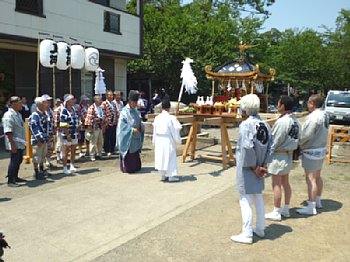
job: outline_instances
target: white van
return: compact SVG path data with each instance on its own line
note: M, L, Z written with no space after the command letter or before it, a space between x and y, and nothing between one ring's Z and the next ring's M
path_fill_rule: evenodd
M350 91L329 90L327 95L324 106L327 113L329 117L330 122L339 121L346 122L350 123Z

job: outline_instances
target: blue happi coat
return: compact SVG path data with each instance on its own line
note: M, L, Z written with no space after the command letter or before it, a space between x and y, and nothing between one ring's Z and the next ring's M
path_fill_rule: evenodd
M239 129L238 143L236 149L236 181L237 191L242 194L261 194L264 188L264 179L258 177L250 167L264 166L271 161L271 155L273 148L273 141L271 129L269 125L257 115L255 116L251 116L240 124Z

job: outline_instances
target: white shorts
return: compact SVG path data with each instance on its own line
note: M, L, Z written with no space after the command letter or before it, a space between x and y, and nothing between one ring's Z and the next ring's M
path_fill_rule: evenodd
M63 145L68 146L74 146L78 144L78 140L77 138L75 139L71 139L71 141L65 140L67 139L62 139L63 141Z

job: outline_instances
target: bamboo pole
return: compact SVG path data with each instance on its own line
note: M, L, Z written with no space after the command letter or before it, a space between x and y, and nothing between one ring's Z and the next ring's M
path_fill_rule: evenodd
M25 129L26 147L26 154L23 158L23 159L27 164L31 163L32 159L32 154L31 137L31 132L29 126L29 120L27 117L25 120Z
M265 97L266 101L266 112L268 113L269 98L268 95L269 86L269 82L267 82L266 87L266 99Z
M212 99L214 99L215 89L215 82L216 81L212 80L212 89L211 93Z

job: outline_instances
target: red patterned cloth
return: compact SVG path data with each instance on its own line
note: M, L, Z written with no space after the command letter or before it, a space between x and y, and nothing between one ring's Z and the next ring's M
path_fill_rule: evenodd
M102 128L103 122L104 122L104 118L103 109L101 108L100 114L99 114L97 106L94 104L92 104L88 109L85 120L85 125L87 126L91 126L94 128Z
M107 99L106 101L102 102L101 106L104 112L105 116L105 121L108 126L112 126L117 125L118 118L117 115L117 110L116 106L113 102L109 102Z
M55 129L59 129L60 123L60 116L62 108L63 105L61 105L57 107L54 110L54 127Z

